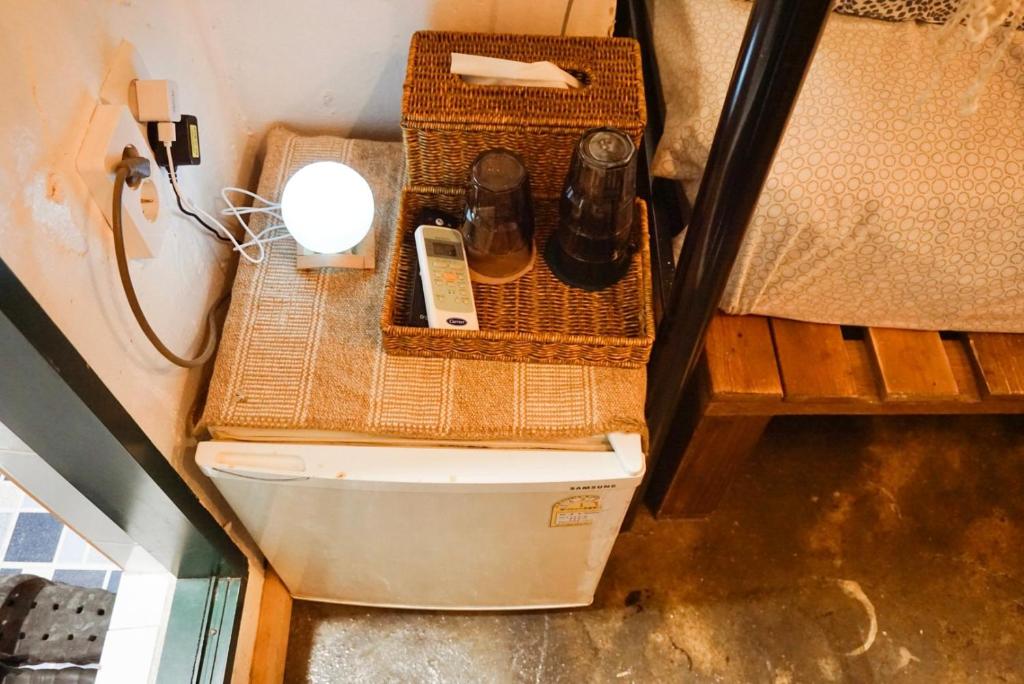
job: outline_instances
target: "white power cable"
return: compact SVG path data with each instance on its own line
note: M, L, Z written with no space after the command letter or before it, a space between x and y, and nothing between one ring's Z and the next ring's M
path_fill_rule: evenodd
M220 212L222 216L232 216L238 223L249 238L240 243L234 236L231 230L215 217L198 206L184 193L179 186L172 156L171 143L164 143L168 164L168 172L173 188L188 209L199 214L223 234L232 244L234 250L239 252L242 258L253 264L260 264L266 257L265 244L291 236L279 235L271 237L263 237L269 233L285 228L280 210L280 205L244 188L226 187L221 190L221 198L227 206ZM244 217L264 213L278 222L255 234ZM236 206L230 197L232 193L243 195L266 206ZM256 247L257 255L253 256L246 250Z

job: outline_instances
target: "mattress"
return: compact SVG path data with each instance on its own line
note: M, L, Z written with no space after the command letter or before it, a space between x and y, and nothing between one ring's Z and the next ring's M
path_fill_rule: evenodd
M967 92L994 54L1000 35L977 47L955 30L943 48L937 40L941 27L910 22L895 23L833 15L828 25L768 178L720 305L727 313L768 315L817 322L916 329L1024 332L1024 108L1024 42L1018 33L984 86L973 113L964 113ZM655 46L667 109L666 129L653 165L655 174L680 179L691 199L695 198L751 6L743 0L650 0Z
M647 435L644 419L645 370L563 365L401 357L383 353L379 321L404 172L402 145L325 136L305 137L280 128L270 132L258 192L276 202L287 179L298 169L314 161L335 160L350 165L368 180L375 198L376 270L296 270L296 245L290 238L268 244L267 257L261 264L240 263L199 429L218 439L256 441L532 448L607 449L607 433L620 432ZM265 216L253 220L254 231L266 227Z

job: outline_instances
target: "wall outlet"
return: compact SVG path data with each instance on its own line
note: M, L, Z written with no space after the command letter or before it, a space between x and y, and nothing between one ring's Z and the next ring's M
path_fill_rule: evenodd
M127 106L100 104L95 110L76 160L76 167L108 224L112 227L112 205L116 168L121 159L126 146L133 145L140 155L150 160L152 176L144 180L137 189L125 186L122 207L122 216L126 253L130 260L157 257L165 233L159 221L163 202L161 187L157 182L160 172L146 139Z

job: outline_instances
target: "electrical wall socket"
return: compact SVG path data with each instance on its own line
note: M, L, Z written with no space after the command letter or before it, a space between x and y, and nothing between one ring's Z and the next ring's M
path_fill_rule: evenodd
M116 176L116 166L121 160L125 147L130 145L135 147L139 155L149 159L152 176L144 180L138 188L124 187L122 215L126 253L129 259L151 258L157 256L165 233L159 221L163 202L161 185L155 181L159 179L160 170L153 158L149 144L126 105L99 104L95 110L76 160L77 170L89 188L91 195L112 228L112 213L113 189Z
M101 87L99 95L101 104L127 104L132 110L133 116L138 119L137 104L132 96L131 83L136 80L150 80L149 72L140 54L133 44L127 41L121 41L110 61L110 65Z

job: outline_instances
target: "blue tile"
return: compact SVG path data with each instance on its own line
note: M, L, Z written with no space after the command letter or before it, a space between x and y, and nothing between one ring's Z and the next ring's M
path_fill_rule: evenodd
M21 574L22 570L19 568L4 568L0 570L0 576L5 576Z
M116 593L118 590L122 572L123 571L117 570L110 572L110 577L107 586L107 590L112 593Z
M5 556L5 560L21 562L49 562L53 560L63 527L62 523L55 519L48 513L23 513L18 516L12 537Z
M106 572L101 570L75 570L59 569L54 571L53 576L53 580L57 582L61 582L79 587L92 588L102 588L105 578Z

